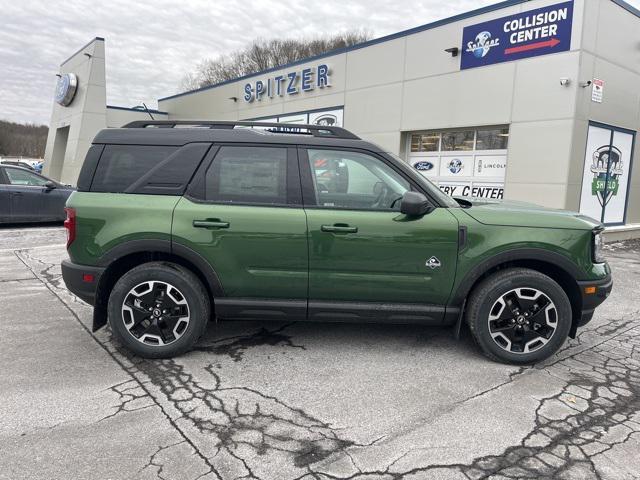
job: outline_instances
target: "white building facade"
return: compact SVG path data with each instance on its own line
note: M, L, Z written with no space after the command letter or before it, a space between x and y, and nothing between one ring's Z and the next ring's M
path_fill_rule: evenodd
M150 112L154 118L173 120L267 120L282 123L319 123L339 125L401 157L449 194L526 201L552 207L581 211L620 231L640 230L640 167L633 168L639 151L635 139L640 123L640 48L634 34L640 26L640 12L620 0L579 0L559 2L543 0L508 0L501 3L344 49L239 79L158 99L158 109ZM97 38L61 65L60 75L75 73L78 85L74 100L66 106L54 104L45 160L45 173L73 184L93 135L101 128L117 127L136 119L149 119L149 112L105 105L104 41Z

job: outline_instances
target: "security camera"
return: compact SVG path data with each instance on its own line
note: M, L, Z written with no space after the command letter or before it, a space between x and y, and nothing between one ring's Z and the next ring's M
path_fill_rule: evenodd
M580 82L580 86L583 88L585 88L591 85L592 83L591 79L590 80L584 81Z
M567 86L569 85L571 81L570 78L569 78L564 77L560 78L560 85L563 86Z

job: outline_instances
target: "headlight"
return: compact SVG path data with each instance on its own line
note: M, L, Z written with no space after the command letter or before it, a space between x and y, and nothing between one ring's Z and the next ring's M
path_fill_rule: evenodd
M603 255L604 240L603 235L601 231L596 231L593 235L593 249L592 247L593 255L593 259L594 263L604 263L605 259Z

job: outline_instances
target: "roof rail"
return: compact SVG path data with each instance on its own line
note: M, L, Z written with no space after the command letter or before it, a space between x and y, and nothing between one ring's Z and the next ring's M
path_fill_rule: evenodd
M209 121L187 120L140 120L131 122L123 126L123 128L145 128L149 127L160 128L174 128L177 126L191 126L195 128L226 129L233 129L237 126L254 127L267 127L268 132L277 133L291 133L312 135L318 137L334 137L344 139L361 139L351 132L340 127L319 125L295 124L268 122L236 121Z

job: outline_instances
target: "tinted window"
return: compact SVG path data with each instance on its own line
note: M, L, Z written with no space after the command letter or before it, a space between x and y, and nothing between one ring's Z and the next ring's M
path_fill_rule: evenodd
M372 156L356 152L331 150L323 150L309 149L308 153L314 186L317 205L329 208L342 208L384 210L394 210L399 211L401 198L406 191L410 189L410 185L408 181L383 161Z
M212 201L236 202L241 203L287 204L287 152L286 148L223 146L218 152L206 175L206 199Z
M11 185L34 186L42 186L48 181L47 179L26 171L20 169L7 167L5 170L6 174Z
M178 149L178 147L170 146L140 146L118 145L107 145L104 150L94 176L91 190L99 192L123 192L135 182Z
M77 183L78 191L89 191L91 187L91 183L101 155L104 145L92 145L87 153L80 172Z

